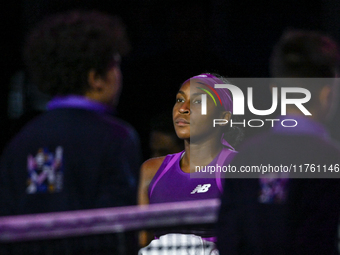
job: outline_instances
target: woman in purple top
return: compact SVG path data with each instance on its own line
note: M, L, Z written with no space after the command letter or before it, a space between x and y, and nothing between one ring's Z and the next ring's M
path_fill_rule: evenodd
M179 90L176 97L176 102L173 109L173 121L175 130L178 137L184 140L184 144L185 148L182 152L161 157L149 159L141 166L141 175L138 198L139 204L146 204L219 198L222 192L222 182L220 178L214 174L203 172L198 172L198 165L202 171L205 166L219 166L228 165L236 152L230 143L234 145L241 140L242 133L237 127L230 128L228 123L232 115L232 99L229 90L225 89L215 88L215 84L222 84L229 83L222 77L217 78L218 75L214 75L207 73L195 76L185 81ZM204 228L197 227L189 230L187 229L176 230L175 232L200 238L206 241L214 241L214 235L211 228L204 227ZM213 125L215 119L219 119L220 124ZM143 246L147 243L145 239L140 241ZM148 254L142 248L141 254ZM165 233L158 233L156 237L160 236ZM164 239L164 235L160 239Z

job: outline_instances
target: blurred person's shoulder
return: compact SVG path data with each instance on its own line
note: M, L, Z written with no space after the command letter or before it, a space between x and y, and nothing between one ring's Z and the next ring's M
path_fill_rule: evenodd
M266 131L267 132L262 132L247 138L243 140L241 144L238 145L237 154L242 154L248 151L249 151L253 150L258 151L258 148L265 145L267 142L271 140L271 133Z
M28 147L38 144L47 144L55 138L69 137L68 143L71 143L73 139L81 138L94 140L98 139L107 143L117 143L118 141L125 142L131 141L137 145L139 145L139 136L134 127L128 123L120 119L110 115L102 114L98 114L94 112L81 109L59 109L55 110L47 111L34 118L21 128L21 129L6 145L3 152L8 157L14 156L15 152L21 151Z
M135 128L128 122L124 120L114 116L108 115L103 115L102 117L104 125L105 125L110 129L114 128L115 132L121 136L126 137L130 137L135 139L139 139L139 136Z
M340 154L340 141L332 138L330 138L328 142L330 145L331 146L333 146L335 151Z
M316 136L305 134L298 135L287 133L278 133L267 131L253 136L247 139L239 146L237 155L235 156L234 161L239 160L241 161L246 159L249 161L262 161L266 158L277 158L281 157L292 158L298 158L312 160L327 160L334 159L340 156L340 142L328 138L324 138L320 136Z

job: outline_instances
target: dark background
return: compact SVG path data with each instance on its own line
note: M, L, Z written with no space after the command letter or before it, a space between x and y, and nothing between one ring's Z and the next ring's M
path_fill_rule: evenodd
M115 1L95 0L22 0L20 1L9 1L2 9L1 21L2 43L0 56L2 76L2 84L0 94L0 110L2 137L1 143L2 147L14 133L9 131L10 124L7 112L8 95L10 80L17 71L23 69L21 51L24 37L34 24L47 15L58 12L77 8L98 10L111 14L119 15L126 25L132 48L131 52L123 59L122 68L124 79L124 86L117 114L121 118L132 124L140 134L144 152L144 158L148 157L148 149L147 145L150 119L159 113L166 114L171 118L172 107L176 93L181 83L188 78L205 71L216 72L231 77L268 77L268 60L274 44L285 29L293 28L324 31L340 42L340 2L336 0L269 1L265 4L259 1L243 0L224 1L220 0L201 1L149 0L119 0ZM270 96L269 91L261 89L254 94L259 105ZM339 122L336 117L329 127L334 138L340 138L337 128ZM253 129L247 131L246 135L251 136L259 130Z

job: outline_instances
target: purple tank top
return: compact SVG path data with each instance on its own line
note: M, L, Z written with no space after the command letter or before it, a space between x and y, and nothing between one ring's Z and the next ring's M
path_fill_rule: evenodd
M159 203L185 201L205 199L219 198L222 192L222 181L218 176L215 178L190 178L190 173L183 172L180 167L180 161L183 151L179 153L167 155L151 182L149 186L149 198L150 204ZM209 165L216 165L217 162L220 165L228 165L231 161L236 152L225 147L220 153Z

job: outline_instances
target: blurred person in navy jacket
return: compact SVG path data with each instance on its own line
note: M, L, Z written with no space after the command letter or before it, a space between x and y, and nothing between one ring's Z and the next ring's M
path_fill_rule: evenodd
M137 182L141 157L140 152L139 138L133 127L112 115L118 102L122 84L122 77L120 69L120 55L128 48L128 42L124 34L124 27L120 18L93 11L79 11L75 10L47 17L29 35L26 43L24 56L31 79L43 92L53 96L47 105L47 111L32 120L19 132L9 144L2 155L0 169L0 215L13 215L101 208L132 205L136 204ZM115 244L101 243L96 247L115 246Z
M311 94L311 100L304 105L312 115L307 117L297 108L293 105L287 105L287 115L279 116L270 131L259 135L245 142L232 163L238 170L242 166L270 166L291 165L304 168L302 174L278 172L260 176L245 175L241 178L225 179L225 187L218 222L218 248L222 254L337 254L337 229L339 217L340 197L339 166L340 153L339 146L331 140L325 127L325 123L330 116L335 99L336 87L334 77L338 76L339 52L338 47L332 39L318 32L308 31L286 31L273 50L271 61L271 75L274 79L271 86L280 88L289 87L301 87L309 90ZM306 164L314 165L315 169L319 166L333 169L327 177L320 175L315 179L312 172L305 173ZM280 122L285 119L294 119L298 124L294 127L284 127ZM289 98L302 98L300 93L292 93Z

